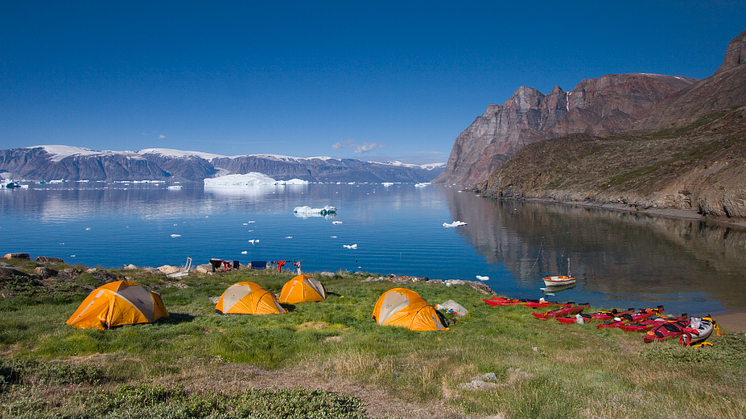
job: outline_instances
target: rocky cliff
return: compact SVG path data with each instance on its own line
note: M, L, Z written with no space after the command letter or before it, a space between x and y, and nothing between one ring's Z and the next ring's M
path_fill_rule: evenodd
M746 105L746 65L736 63L735 56L740 56L745 34L731 41L724 65L712 76L700 81L657 103L646 116L633 125L636 129L603 137L588 135L572 135L533 144L522 149L489 177L488 181L477 188L486 195L505 198L535 198L571 202L611 203L637 208L690 209L704 215L727 218L746 218Z
M682 77L647 74L613 74L594 79L584 79L571 92L565 92L558 86L546 95L533 88L520 87L504 105L491 104L455 141L445 169L433 182L437 183L471 185L485 181L491 173L507 161L510 157L527 144L572 133L585 133L597 135L618 132L628 129L659 101L693 84L696 80Z
M397 162L389 163L367 162L353 159L305 158L265 155L253 155L229 157L187 152L176 150L149 149L139 152L119 151L99 151L67 146L42 146L38 147L0 150L0 172L8 172L6 178L40 181L58 180L127 181L155 180L162 181L198 181L221 174L243 174L251 172L259 172L277 180L301 179L313 182L426 182L436 177L442 170L442 166L435 165L423 166L401 164Z

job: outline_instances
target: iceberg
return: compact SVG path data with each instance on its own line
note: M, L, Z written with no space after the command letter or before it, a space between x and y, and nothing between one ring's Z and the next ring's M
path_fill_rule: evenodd
M443 223L443 227L448 228L453 228L466 225L468 224L466 222L458 221L454 221L451 223Z
M245 174L220 176L215 178L208 178L204 179L204 186L209 187L239 187L265 185L273 185L277 183L277 181L261 173L255 172Z
M344 248L349 249L357 249L357 244L352 244L354 245L343 245Z
M336 208L332 206L325 206L322 208L312 208L308 206L300 206L294 208L294 213L298 216L302 217L317 216L325 216L333 214L336 214Z
M311 182L295 178L290 180L284 181L277 181L276 184L279 185L307 185Z

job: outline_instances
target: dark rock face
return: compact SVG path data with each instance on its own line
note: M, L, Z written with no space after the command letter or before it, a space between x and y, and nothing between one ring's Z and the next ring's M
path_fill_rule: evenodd
M0 267L0 280L4 281L11 280L18 278L29 278L29 275L21 271L8 267Z
M746 63L746 30L729 42L723 62L723 63L715 73L715 75Z
M457 137L445 170L432 182L450 184L471 185L485 181L493 171L524 146L538 141L574 133L603 134L618 132L629 128L656 103L690 85L697 80L680 77L645 74L623 74L619 75L607 75L597 79L585 79L570 92L566 92L557 86L547 95L529 87L520 87L504 105L490 104L483 115L475 119L474 123Z

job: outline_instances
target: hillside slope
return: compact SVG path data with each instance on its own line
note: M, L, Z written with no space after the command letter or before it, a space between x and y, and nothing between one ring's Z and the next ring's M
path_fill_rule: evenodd
M547 199L565 202L588 202L596 204L622 204L637 208L693 209L706 216L746 218L746 106L735 109L707 115L684 127L650 132L627 132L604 138L581 134L534 143L523 148L491 176L488 181L475 187L482 195L503 198L526 198Z

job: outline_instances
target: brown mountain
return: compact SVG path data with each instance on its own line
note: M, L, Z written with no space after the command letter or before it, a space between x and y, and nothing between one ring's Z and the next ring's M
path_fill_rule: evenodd
M597 135L618 132L628 129L659 101L693 84L696 80L682 77L647 74L613 74L594 79L585 79L570 92L566 92L557 86L547 95L529 87L520 87L504 105L491 104L455 141L445 170L432 182L450 184L471 185L485 181L491 173L502 165L514 154L524 146L539 141L574 133L585 133Z
M746 63L746 30L729 43L723 64L717 70L714 75L698 82L657 103L644 118L633 125L635 130L648 130L674 126L680 126L688 124L702 116L725 109L739 106L746 103L746 84L744 80L746 69L742 64Z
M731 42L723 64L714 75L698 82L657 103L646 116L634 124L635 130L605 136L573 135L541 142L523 148L493 174L479 189L489 196L501 197L550 199L559 201L621 204L637 208L692 209L703 215L733 218L746 218L746 105L746 54L744 50L745 31Z

